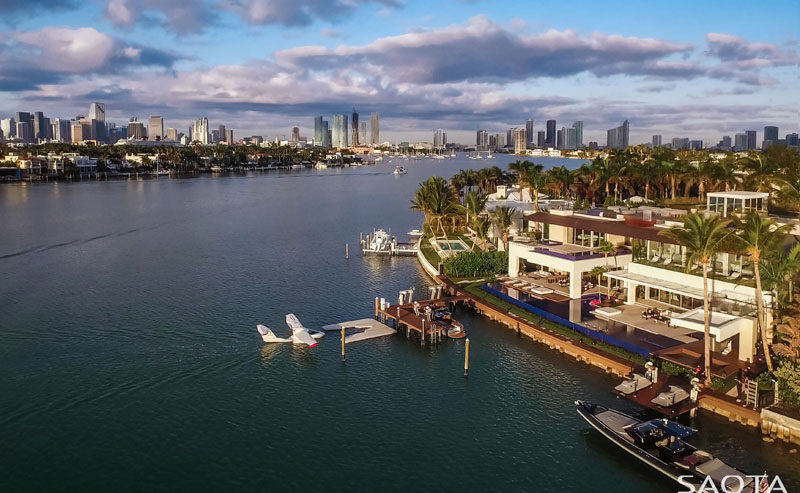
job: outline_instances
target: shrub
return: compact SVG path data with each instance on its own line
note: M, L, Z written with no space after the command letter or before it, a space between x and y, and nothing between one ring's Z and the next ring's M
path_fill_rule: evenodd
M778 380L778 388L780 401L784 404L796 407L800 407L800 365L785 360L774 373L775 376Z
M481 276L506 273L508 269L508 253L499 251L489 252L466 251L447 258L444 262L444 273L451 277L462 277Z
M695 372L691 369L684 367L668 361L661 361L661 372L666 374L685 377L689 379L695 377Z

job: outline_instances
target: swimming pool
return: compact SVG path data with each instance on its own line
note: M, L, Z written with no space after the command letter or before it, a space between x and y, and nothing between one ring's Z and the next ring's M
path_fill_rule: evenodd
M463 251L467 249L465 244L460 240L437 240L438 245L442 250Z

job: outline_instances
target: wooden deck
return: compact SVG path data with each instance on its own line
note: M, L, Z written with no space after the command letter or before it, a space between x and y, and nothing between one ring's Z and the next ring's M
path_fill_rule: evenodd
M686 380L672 375L659 375L657 382L645 388L631 394L625 395L619 394L641 406L654 410L668 417L673 418L688 412L697 407L697 403L688 398L670 407L663 407L652 402L660 393L666 391L670 385L678 386L690 393L690 389L686 388Z
M388 326L390 320L397 331L404 331L408 338L412 332L418 333L423 346L427 340L432 344L440 342L446 338L448 328L434 321L427 320L423 312L427 306L435 309L454 306L458 303L463 303L470 300L469 296L457 295L437 299L417 300L416 304L419 311L419 315L414 312L415 303L389 305L384 309L380 309L379 300L375 299L375 317L383 320Z

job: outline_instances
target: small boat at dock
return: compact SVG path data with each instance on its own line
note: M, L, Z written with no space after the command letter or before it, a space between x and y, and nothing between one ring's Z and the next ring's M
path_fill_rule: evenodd
M753 477L734 468L707 452L698 449L683 440L695 434L697 430L663 418L643 421L618 411L596 404L579 400L575 402L577 413L604 436L636 458L684 486L691 485L704 491L734 491L727 488L736 484L739 492L756 493L756 485Z
M407 170L403 167L401 166L397 166L394 171L393 174L396 175L402 175L407 174Z

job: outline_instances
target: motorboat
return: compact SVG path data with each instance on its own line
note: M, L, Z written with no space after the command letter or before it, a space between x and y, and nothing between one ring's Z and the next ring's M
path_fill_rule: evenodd
M458 339L466 337L466 333L463 324L453 319L450 311L445 308L440 308L433 311L432 316L432 323L445 329L447 336L454 339Z
M633 456L684 486L693 485L699 491L733 491L726 488L736 484L739 492L756 493L755 478L737 470L711 454L696 448L683 440L697 433L697 430L663 418L643 421L621 412L596 404L579 400L575 402L577 413L603 435Z
M278 337L267 327L261 324L257 325L257 329L265 343L290 343L304 345L314 348L317 344L317 339L324 337L324 332L305 328L295 315L290 313L286 315L286 322L292 332L291 337L285 338Z
M447 337L454 339L458 339L466 337L466 331L461 323L454 320L450 320L451 327L447 331Z
M393 174L398 175L402 175L407 174L407 170L403 167L401 166L397 166L394 171Z
M660 393L658 396L651 400L652 403L664 408L670 407L689 398L690 394L684 389L678 386L670 385L666 391Z
M631 375L631 377L625 380L613 389L623 395L629 395L652 385L652 381L641 374L635 373Z
M413 237L416 236L422 236L424 232L418 229L414 229L410 231L409 230L408 235Z

